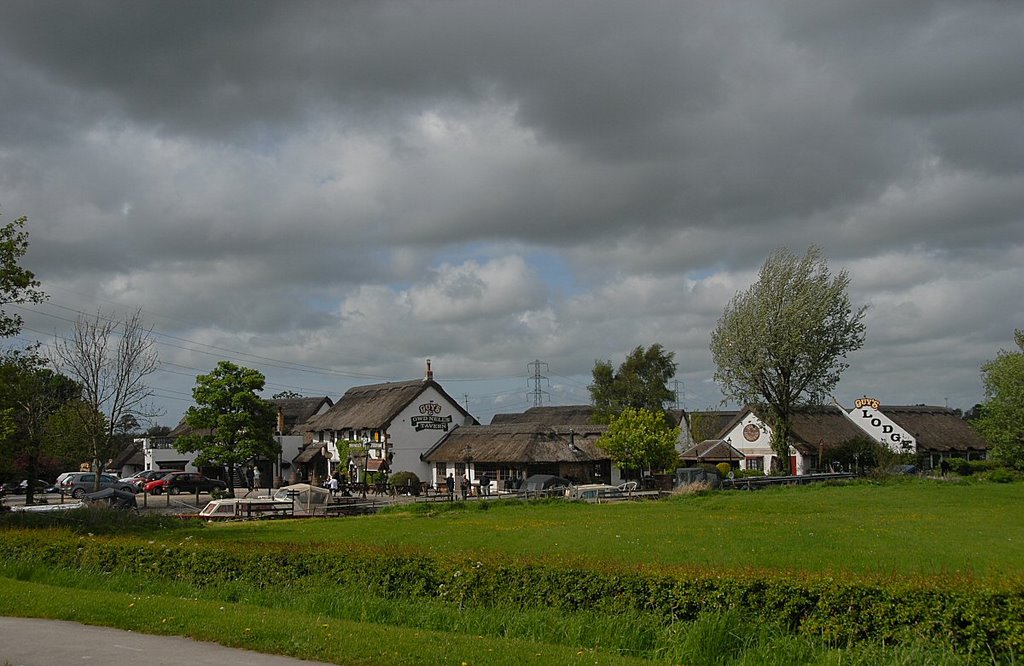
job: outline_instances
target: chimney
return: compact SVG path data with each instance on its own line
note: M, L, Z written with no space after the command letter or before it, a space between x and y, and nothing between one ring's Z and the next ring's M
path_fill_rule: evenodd
M433 381L433 375L431 365L431 360L427 358L426 363L426 373L424 381Z

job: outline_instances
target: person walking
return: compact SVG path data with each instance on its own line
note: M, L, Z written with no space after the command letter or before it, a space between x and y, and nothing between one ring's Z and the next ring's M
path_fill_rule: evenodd
M253 478L254 488L257 492L260 489L261 475L260 469L258 467L254 467L253 472Z
M447 491L448 500L450 501L454 499L455 480L454 479L453 474L450 473L445 480L445 483Z
M247 489L250 493L254 488L254 476L253 465L246 466L245 475Z

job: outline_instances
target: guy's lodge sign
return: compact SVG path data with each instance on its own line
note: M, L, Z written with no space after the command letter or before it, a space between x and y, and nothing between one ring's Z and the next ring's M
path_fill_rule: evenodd
M441 405L432 401L418 405L418 410L421 416L414 416L410 418L410 423L415 431L430 430L441 430L448 431L450 425L452 421L452 415L440 416L442 409Z
M880 418L880 401L866 396L855 400L855 407L860 416L866 423L862 424L866 430L879 433L879 439L883 442L887 440L895 445L907 443L913 444L908 434L905 441L904 433L898 432L896 428L888 418Z

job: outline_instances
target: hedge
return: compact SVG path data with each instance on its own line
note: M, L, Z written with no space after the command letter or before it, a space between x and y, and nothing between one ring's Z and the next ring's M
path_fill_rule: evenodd
M940 642L954 649L1000 656L1024 654L1024 590L1019 585L1004 589L955 587L943 588L908 585L703 574L675 576L662 573L601 571L533 562L442 560L411 551L347 545L344 550L330 547L265 544L256 549L247 546L183 540L172 544L134 538L80 537L34 531L7 531L0 543L0 559L7 562L95 572L121 572L147 578L181 580L200 587L234 581L262 588L304 583L362 585L381 595L397 598L441 597L463 606L487 606L492 604L543 605L571 611L581 609L611 613L637 609L661 616L666 623L695 620L702 612L736 610L756 620L780 622L795 632L819 637L836 646L864 640L891 642L913 637Z

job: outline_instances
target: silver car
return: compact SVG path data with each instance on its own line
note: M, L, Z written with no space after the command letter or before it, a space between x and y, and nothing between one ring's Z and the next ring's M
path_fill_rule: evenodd
M92 472L79 472L68 475L61 483L60 487L63 493L69 494L76 499L80 499L86 494L94 491L109 488L133 493L137 492L137 488L132 484L121 481L116 476L107 474L100 474L99 489L96 488L96 474Z

